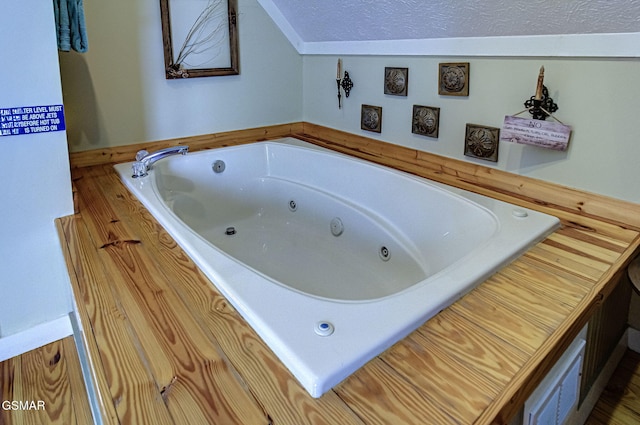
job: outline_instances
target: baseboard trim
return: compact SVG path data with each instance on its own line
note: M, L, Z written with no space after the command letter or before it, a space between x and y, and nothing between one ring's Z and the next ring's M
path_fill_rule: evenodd
M68 314L52 321L40 324L21 332L0 338L0 361L4 361L8 359L22 354L74 334Z
M137 152L142 149L153 150L180 145L188 145L191 151L221 147L290 136L303 133L303 122L298 122L290 123L208 134L171 139L144 142L135 144L101 148L97 149L70 153L70 162L71 168L77 168L123 162L133 161Z

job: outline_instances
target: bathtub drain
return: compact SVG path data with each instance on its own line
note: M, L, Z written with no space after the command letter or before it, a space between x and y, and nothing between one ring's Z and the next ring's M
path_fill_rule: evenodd
M227 227L225 231L225 235L230 236L234 235L236 234L236 230L235 227L231 226L229 227Z
M288 206L289 204L289 210L293 212L297 210L297 204L295 200L290 200Z

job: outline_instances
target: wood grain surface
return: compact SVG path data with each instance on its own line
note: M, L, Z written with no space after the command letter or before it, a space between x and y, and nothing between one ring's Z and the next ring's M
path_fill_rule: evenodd
M611 379L589 417L584 425L607 425L611 424L622 425L635 425L640 423L640 354L627 349L624 357L615 371Z
M92 418L73 337L67 337L0 363L0 401L3 405L0 409L0 425L46 425L50 424L71 425L84 425L92 423Z
M563 227L375 359L318 399L311 398L270 350L163 229L122 184L108 164L73 169L80 213L57 220L81 314L98 384L107 423L154 423L306 424L374 424L505 423L510 420L619 279L619 274L639 251L638 219L623 201L619 206L606 198L575 192L568 198L557 194L565 188L514 183L503 174L466 164L466 173L451 171L447 163L424 167L426 159L377 141L316 129L304 138L346 152L356 151L379 162L427 175L447 175L443 180L515 203L561 216ZM331 139L320 139L325 132Z

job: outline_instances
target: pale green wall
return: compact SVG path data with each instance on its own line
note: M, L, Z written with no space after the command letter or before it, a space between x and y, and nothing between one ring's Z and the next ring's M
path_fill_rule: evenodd
M343 68L348 70L355 85L349 99L344 99L344 108L337 108L335 75L337 56L304 56L304 120L331 127L450 157L490 166L560 184L635 202L640 202L640 146L637 129L640 109L637 105L640 94L640 60L604 59L502 58L343 56ZM505 115L518 113L524 109L523 102L534 94L539 69L542 64L546 70L545 83L559 106L556 116L574 129L568 152L559 152L528 146L501 143L498 164L463 156L465 124L470 123L501 127ZM470 62L470 95L466 97L439 96L437 91L438 67L439 62ZM437 139L411 134L411 117L413 104L441 107L440 135ZM409 85L407 97L385 95L383 91L384 66L409 67ZM382 134L360 130L360 109L362 104L383 106Z
M66 136L64 131L6 136L0 137L0 180L4 183L0 212L0 339L67 315L72 309L69 279L54 222L55 218L73 213L72 197ZM53 6L52 2L39 0L25 0L17 2L5 2L0 7L0 38L2 42L3 65L0 69L1 92L0 108L31 106L58 105L62 103L57 53Z
M159 6L157 0L126 1L119 0L112 2L89 2L85 5L91 50L86 54L61 54L63 89L68 116L69 145L71 152L303 120L509 171L580 189L640 203L640 169L637 165L640 149L636 134L637 101L640 97L640 61L636 59L515 58L398 56L343 56L344 66L351 74L355 84L351 97L344 100L344 109L337 109L335 78L337 55L299 55L256 0L239 0L240 75L175 81L165 79ZM505 115L521 112L523 101L533 94L540 65L546 68L546 84L560 107L557 116L574 129L568 152L555 152L534 147L501 143L498 164L471 159L463 155L464 124L471 123L500 127ZM462 98L438 96L437 91L438 62L471 62L470 96ZM410 130L412 104L441 107L440 137L436 140L412 134ZM409 97L384 96L382 81L385 66L409 67ZM383 106L383 129L380 135L360 130L360 108L363 103Z
M69 145L72 152L129 144L299 121L302 116L302 99L300 95L302 80L302 59L255 0L238 0L240 75L174 80L165 80L159 1L154 0L85 1L85 10L90 48L87 54L61 53L60 58L65 105L68 113L68 133Z

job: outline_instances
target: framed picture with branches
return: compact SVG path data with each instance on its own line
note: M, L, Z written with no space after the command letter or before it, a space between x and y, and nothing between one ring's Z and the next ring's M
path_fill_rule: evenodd
M239 59L237 17L237 0L160 0L166 78L170 79L230 75L239 74Z

